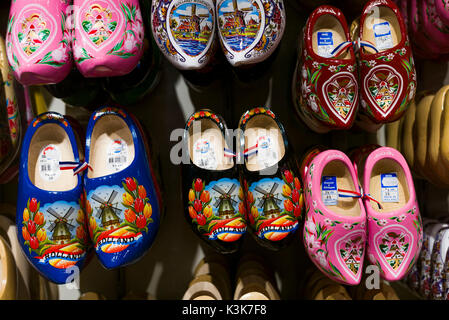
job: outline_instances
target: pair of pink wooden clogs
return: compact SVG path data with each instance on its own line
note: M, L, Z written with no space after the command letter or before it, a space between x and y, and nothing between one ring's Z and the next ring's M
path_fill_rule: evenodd
M144 27L140 7L138 0L24 0L12 1L6 37L8 60L17 80L24 85L52 84L60 82L69 74L74 62L81 73L86 77L103 77L118 76L127 74L135 68L143 54Z
M404 158L397 150L386 147L369 146L353 151L352 160L341 151L314 149L308 154L302 164L302 172L305 189L306 218L304 228L304 242L308 255L317 267L331 279L345 284L356 285L360 283L363 271L364 257L366 253L370 263L378 267L379 275L389 281L400 280L408 274L414 265L419 255L422 243L422 224L411 173ZM359 185L359 178L363 189Z

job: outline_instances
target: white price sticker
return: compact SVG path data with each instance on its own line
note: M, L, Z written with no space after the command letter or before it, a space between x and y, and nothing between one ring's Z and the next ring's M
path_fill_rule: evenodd
M396 173L388 173L386 174L381 174L381 198L382 202L396 203L399 202L398 182L397 175Z

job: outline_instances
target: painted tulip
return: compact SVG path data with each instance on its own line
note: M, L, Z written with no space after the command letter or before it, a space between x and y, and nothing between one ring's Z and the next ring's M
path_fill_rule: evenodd
M41 212L37 212L34 217L34 222L38 225L42 225L44 222L44 217L42 213Z
M302 208L304 204L304 197L302 193L300 195L299 202L299 206Z
M298 218L301 216L301 206L299 205L295 205L294 208L293 213L294 211L294 216Z
M239 194L238 195L239 199L243 201L244 199L244 195L243 190L240 186L239 190Z
M293 203L298 203L299 201L300 195L298 190L296 189L294 189L292 193L292 199Z
M79 223L83 223L85 219L83 210L79 209L81 210L78 211L77 220Z
M146 203L143 211L144 213L145 218L149 219L152 215L152 207L150 203Z
M203 187L203 183L201 179L197 178L194 184L194 187L195 191L199 192L202 191Z
M188 208L189 212L189 216L193 219L196 219L197 217L197 213L192 206L189 206Z
M127 187L129 191L133 192L137 187L136 183L135 182L132 178L129 177L125 179L125 182Z
M250 191L248 191L247 196L247 200L249 204L250 202L250 204L254 202L254 200L253 193Z
M204 216L206 216L208 218L212 216L212 207L209 205L205 207L203 211Z
M251 215L255 218L257 218L259 215L258 209L257 208L253 206L252 208L251 206Z
M139 185L138 190L139 197L142 199L145 199L147 195L146 189L143 187L145 186Z
M207 203L210 199L210 193L208 191L204 190L201 194L200 199L203 203Z
M133 198L129 193L125 192L123 195L123 203L128 206L131 206L133 204L134 200Z
M30 243L30 245L31 249L35 249L34 250L38 248L39 247L39 243L38 239L34 236L32 236L29 241Z
M146 223L147 221L144 215L139 215L141 216L138 216L136 220L136 224L139 229L142 229L146 227Z
M199 200L195 200L194 203L194 209L198 212L200 212L202 209L202 202Z
M134 202L134 208L137 213L139 213L143 211L144 207L144 203L142 199L138 198L136 198Z
M284 184L282 188L284 197L289 197L291 195L292 191L290 187L286 184Z
M284 172L284 176L286 180L288 183L292 183L293 181L293 177L290 171L289 170L285 170Z
M189 202L193 202L195 199L195 193L193 189L190 189L189 192L188 196Z
M46 233L45 229L39 229L37 232L37 239L40 241L38 242L42 242L46 240Z
M36 225L34 221L30 220L31 221L28 221L27 227L29 232L31 233L29 234L34 234L36 231Z
M134 223L134 222L136 219L136 215L133 210L129 209L127 209L124 214L125 216L126 221L128 221L130 223Z
M243 202L240 202L239 205L239 212L243 215L245 215L245 206Z
M92 208L89 201L86 201L86 212L88 215L92 213Z
M22 227L22 235L25 241L31 240L30 239L30 235L26 227Z
M77 230L76 231L76 237L79 239L83 240L85 237L85 232L83 227L82 226L78 226Z
M35 212L37 211L37 200L34 198L33 197L30 201L29 206L29 210L34 213Z
M292 202L288 199L284 201L284 206L285 210L288 210L286 211L291 212L293 210L293 206Z
M294 180L294 185L297 190L301 190L301 185L300 181L298 177L295 177Z
M198 224L202 226L203 225L205 225L206 221L206 219L204 215L202 214L197 216L197 220Z
M89 222L90 229L93 231L97 228L97 226L95 218L92 216L91 215Z
M23 219L26 223L29 219L29 212L27 208L25 208L23 212Z

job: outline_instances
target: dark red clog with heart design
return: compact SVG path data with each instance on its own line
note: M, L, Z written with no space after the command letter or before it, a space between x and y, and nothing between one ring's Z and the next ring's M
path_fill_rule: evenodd
M359 43L361 44L360 55L361 112L365 113L374 123L385 123L395 121L401 117L416 94L416 74L414 61L406 27L402 16L397 6L391 0L372 0L365 5L360 21Z
M355 55L346 20L342 12L335 7L324 5L315 9L308 19L303 31L301 48L294 76L292 90L295 107L298 115L312 130L321 133L336 129L348 129L352 126L358 104L358 87Z

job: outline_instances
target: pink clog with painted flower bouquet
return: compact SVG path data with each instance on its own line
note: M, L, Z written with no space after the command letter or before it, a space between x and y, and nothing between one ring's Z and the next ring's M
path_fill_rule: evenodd
M417 260L421 249L423 237L422 224L411 173L404 157L394 148L382 147L373 151L366 159L363 180L363 189L366 194L370 195L370 199L364 199L367 216L368 235L367 252L369 260L380 268L381 276L388 281L398 281L407 275ZM371 200L376 198L376 202Z
M305 187L306 220L304 226L304 242L308 255L317 267L332 280L349 285L356 285L360 283L363 269L363 263L365 251L366 227L366 216L357 179L357 175L349 158L342 152L335 150L329 150L318 153L313 151L312 156L307 156L302 166L301 170Z
M69 0L14 0L11 5L6 37L6 43L8 60L16 78L22 85L30 85L51 84L60 82L67 76L72 67L70 38L70 19L68 15Z
M102 77L121 76L130 73L137 65L143 54L144 29L139 0L74 0L74 36L73 43L74 59L78 69L86 77Z

